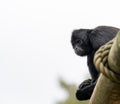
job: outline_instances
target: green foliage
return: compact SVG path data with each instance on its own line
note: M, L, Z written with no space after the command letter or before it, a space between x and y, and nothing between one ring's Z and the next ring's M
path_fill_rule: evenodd
M88 101L83 101L81 102L76 99L75 94L77 88L76 85L72 84L69 84L62 80L59 80L60 85L68 94L67 98L62 101L57 102L57 104L88 104Z

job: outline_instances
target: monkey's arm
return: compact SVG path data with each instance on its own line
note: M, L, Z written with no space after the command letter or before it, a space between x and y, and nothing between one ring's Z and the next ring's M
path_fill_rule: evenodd
M98 74L99 74L96 69L93 63L94 51L92 54L88 55L87 60L88 65L89 69L92 79L85 80L85 81L80 84L79 88L76 93L76 96L78 100L86 100L90 99L91 96L95 86L98 78Z
M94 62L93 64L93 60L95 52L93 51L92 53L87 56L87 62L89 70L91 76L93 81L96 81L98 77L99 74L96 68L95 67Z

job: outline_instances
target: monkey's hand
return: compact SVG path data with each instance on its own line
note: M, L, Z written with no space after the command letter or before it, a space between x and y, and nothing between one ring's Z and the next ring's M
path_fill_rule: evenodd
M87 86L91 84L92 83L92 79L88 79L84 81L79 85L79 89L82 89Z
M96 81L94 81L90 79L86 80L80 84L80 85L77 91L76 92L76 98L79 100L86 100L90 99L91 96L93 91L96 84Z

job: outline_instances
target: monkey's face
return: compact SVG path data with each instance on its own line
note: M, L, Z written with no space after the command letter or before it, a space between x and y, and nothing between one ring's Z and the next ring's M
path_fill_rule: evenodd
M91 46L89 41L88 32L85 28L84 30L82 29L78 30L73 31L71 39L71 42L74 50L77 55L82 56L88 55L91 51Z

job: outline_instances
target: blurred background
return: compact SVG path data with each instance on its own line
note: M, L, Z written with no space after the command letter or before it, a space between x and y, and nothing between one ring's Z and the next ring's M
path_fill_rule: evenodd
M1 0L0 3L0 104L76 104L80 103L75 98L74 94L77 86L84 80L90 77L87 68L86 57L78 57L74 52L71 46L70 40L71 36L71 32L75 29L84 28L95 28L96 26L103 25L114 26L120 28L120 15L119 11L120 9L119 0ZM81 104L85 104L83 101Z

